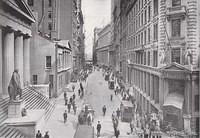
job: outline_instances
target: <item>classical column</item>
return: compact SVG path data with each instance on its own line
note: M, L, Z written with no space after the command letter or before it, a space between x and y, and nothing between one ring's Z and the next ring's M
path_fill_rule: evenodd
M2 50L3 46L2 45L2 29L0 25L0 99L2 96L3 92L2 85L3 87L2 82L2 68L3 66L2 67L3 60L2 53L3 55Z
M8 95L8 88L9 82L11 78L12 74L14 70L14 32L10 27L6 27L3 31L4 31L3 34L4 38L3 36L3 75L2 73L3 77L2 79L3 83L3 95L6 96Z
M23 75L24 79L23 77L24 81L24 85L28 85L30 81L30 36L26 35L25 37L24 35L23 44L23 54L24 52L23 56L24 54L23 58L24 64L23 69L24 67L23 72L24 74Z
M22 33L18 31L18 32L15 33L14 49L14 62L15 60L14 64L14 68L19 70L20 78L21 85L23 88L23 38Z

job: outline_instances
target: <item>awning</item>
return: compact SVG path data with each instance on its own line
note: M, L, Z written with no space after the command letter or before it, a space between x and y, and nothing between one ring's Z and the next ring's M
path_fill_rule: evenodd
M163 106L173 106L179 109L182 109L184 100L184 96L181 95L177 93L171 93L169 94L168 94L164 102Z

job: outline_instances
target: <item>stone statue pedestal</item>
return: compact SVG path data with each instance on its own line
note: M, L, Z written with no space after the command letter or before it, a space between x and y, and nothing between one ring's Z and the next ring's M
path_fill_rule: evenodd
M22 117L21 113L23 106L24 108L23 101L22 100L18 100L16 101L10 101L8 105L8 118L17 118Z
M191 133L191 129L190 125L191 121L191 115L183 115L184 123L184 128L185 132L190 133Z

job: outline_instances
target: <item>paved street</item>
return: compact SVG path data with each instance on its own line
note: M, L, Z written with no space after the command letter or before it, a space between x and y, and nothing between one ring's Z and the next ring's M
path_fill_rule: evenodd
M110 94L113 93L113 96L114 94L113 90L109 90L108 87L106 80L105 82L104 80L101 72L96 71L89 76L87 82L83 84L86 90L86 94L83 100L80 100L76 95L76 103L78 106L77 113L79 112L82 106L83 102L85 102L90 103L93 107L95 111L95 118L93 126L94 126L95 130L95 136L96 134L96 124L99 119L102 125L101 136L100 138L110 138L114 137L114 133L112 125L111 116L112 112L116 110L119 106L120 102L120 98L114 95L112 103L110 100ZM63 111L68 109L64 105L64 101L63 94L62 94L57 98L56 102L56 106L54 111L52 115L42 131L43 135L45 131L49 131L51 138L73 138L76 129L77 123L77 115L73 115L73 111L72 110L70 114L68 114L68 119L66 124L63 123ZM120 122L119 125L120 133L120 137L127 138L131 136L126 134L130 131L129 124ZM107 116L103 117L102 112L102 105L106 105L107 109L106 115ZM79 83L73 83L76 87L75 92L78 96L77 91L79 87ZM69 97L74 93L72 92L68 92L67 95ZM71 88L72 83L67 87ZM133 136L132 134L132 138L134 138Z
M46 127L42 130L43 134L42 132L43 135L45 131L49 131L50 137L51 138L73 138L74 134L76 130L77 122L77 115L76 116L71 108L71 113L69 114L68 112L68 116L66 124L63 123L63 114L66 109L67 111L67 106L64 105L64 99L63 92L56 100L56 106L54 111L52 115L45 126ZM80 108L83 102L83 100L81 100L78 98L76 98L76 103L78 107L77 110L77 114L80 110ZM77 83L73 83L76 86L75 91L76 95L78 95L77 93L79 86L79 84ZM73 91L72 93L71 91L67 93L67 97L69 98L72 94L73 96ZM72 83L68 87L71 88ZM83 82L83 86L85 85Z
M114 96L114 91L109 89L108 90L108 85L106 81L105 82L101 72L96 71L89 76L87 86L86 85L87 91L87 96L88 102L92 105L95 110L95 119L94 123L95 131L96 133L96 125L99 119L102 125L101 136L101 138L109 138L114 137L114 132L112 124L111 116L113 111L116 111L120 104L120 99L118 96ZM129 132L130 132L129 124L120 122L119 124L120 136L121 137L126 138L131 136L126 134ZM102 114L102 109L103 105L106 105L107 108L106 115L104 118ZM110 96L111 92L113 95L113 101L110 101Z

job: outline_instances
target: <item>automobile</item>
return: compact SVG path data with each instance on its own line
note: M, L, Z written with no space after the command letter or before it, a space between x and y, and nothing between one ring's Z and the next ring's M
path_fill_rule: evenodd
M122 100L121 104L120 105L121 117L121 121L124 122L130 122L132 119L134 112L134 108L131 102L129 101Z
M78 118L79 124L84 125L82 124L87 124L87 119L88 115L91 115L91 124L94 120L94 112L95 112L90 104L86 103L84 104L83 105L83 106L80 113L79 112Z
M84 103L82 109L83 111L87 113L88 111L88 113L92 113L93 117L94 117L94 112L95 112L91 105L92 104L86 103Z

